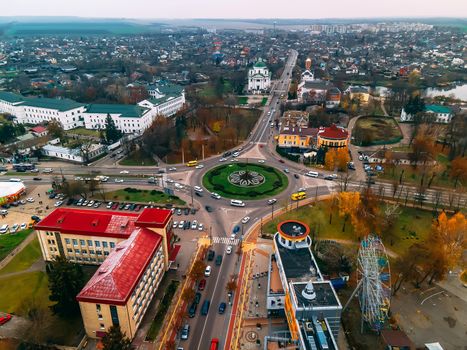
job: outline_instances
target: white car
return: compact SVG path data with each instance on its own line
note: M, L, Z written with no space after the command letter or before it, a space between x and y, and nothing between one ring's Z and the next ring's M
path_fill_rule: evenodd
M211 192L211 197L218 200L222 198L221 197L219 194L213 192L212 194Z
M229 255L232 253L232 246L230 245L228 246L227 246L226 250L226 254Z
M20 226L20 230L25 230L27 228L27 224L26 223L22 223Z
M35 201L34 198L30 197L26 199L27 202L32 203Z
M52 173L53 171L53 169L51 168L46 168L41 172L46 173Z
M173 180L169 178L167 178L166 181L168 183L174 183L174 180Z
M175 188L179 189L183 189L184 187L184 186L178 183L176 183L174 184Z
M243 218L241 222L244 224L248 223L250 221L250 217L248 216L247 216Z
M241 154L239 152L235 152L231 155L234 157L237 157Z
M260 159L259 158L258 163L265 163L265 160L264 159Z
M114 182L117 183L122 183L125 181L122 179L115 179Z
M204 276L205 275L207 277L209 277L211 273L211 266L208 265L205 270Z
M203 189L199 186L195 186L193 187L194 191L199 193L203 192Z
M173 228L177 228L178 226L178 221L174 221L173 224Z
M233 232L230 237L230 241L231 239L232 241L236 239L236 236Z
M176 171L176 168L175 167L172 167L168 168L168 171Z
M234 162L238 162L240 161L236 158L233 158L229 161Z
M297 192L305 192L306 190L307 189L302 187L298 189Z
M179 222L178 227L179 229L183 229L185 222L184 220L183 220Z
M267 202L268 205L271 205L276 203L277 201L277 199L273 198L274 199L269 199Z
M196 166L195 169L200 169L204 168L204 165L202 164L200 164Z
M193 220L192 224L191 225L191 229L196 230L198 226L198 224L197 220Z
M219 162L224 162L228 159L227 158L223 158L223 157L219 159Z
M123 170L119 172L121 173L119 174L129 174L129 171L125 170Z
M59 200L61 201L57 201L54 205L56 207L58 207L62 205L63 203L63 201Z
M205 230L204 229L204 226L201 222L198 226L198 230L201 231Z
M19 224L15 223L10 229L10 233L15 233L17 232L19 228Z

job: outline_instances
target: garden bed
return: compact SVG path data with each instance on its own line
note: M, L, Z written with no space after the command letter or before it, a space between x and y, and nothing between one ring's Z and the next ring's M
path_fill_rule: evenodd
M163 192L156 190L143 190L129 187L122 189L105 193L105 200L118 201L122 201L142 203L147 203L151 202L159 204L167 204L184 205L185 201L176 196L172 196L168 195Z
M393 144L401 141L403 137L402 133L396 120L391 117L367 116L363 116L358 119L352 132L352 144L361 146L365 146L389 144Z

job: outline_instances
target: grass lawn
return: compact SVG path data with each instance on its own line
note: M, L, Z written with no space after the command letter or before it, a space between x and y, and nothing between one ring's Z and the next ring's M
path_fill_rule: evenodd
M153 341L156 339L159 332L161 328L166 314L169 308L172 301L174 295L180 283L179 281L172 280L166 290L165 294L159 305L159 307L154 319L148 332L145 340Z
M225 164L210 170L203 178L203 184L210 192L216 192L222 196L227 198L244 199L258 199L272 196L284 190L288 185L288 179L282 172L274 168L257 164L238 163L234 164ZM264 176L265 180L261 185L244 187L235 185L229 182L228 178L231 173L238 171L243 171L247 169L259 173Z
M238 97L238 104L241 105L247 105L248 103L248 97L246 96L240 96L242 97Z
M378 144L389 144L398 142L403 138L402 133L395 119L391 117L383 117L365 116L359 118L354 127L352 143L357 145L366 146Z
M106 200L110 200L132 202L146 203L153 202L159 204L169 204L183 205L186 203L176 196L170 196L160 191L154 190L143 190L131 188L127 188L118 190L105 193Z
M262 106L265 106L267 102L268 98L267 97L263 97L261 103Z
M8 274L9 273L27 270L31 265L41 257L41 252L39 243L37 238L36 238L31 242L19 253L2 269L0 271L0 275Z
M407 165L398 165L393 171L388 169L378 175L379 178L387 180L395 180L399 181L401 175L403 172L402 178L404 183L408 183L413 184L420 185L423 172L421 167L414 168L414 167ZM428 185L428 183L432 177L431 186L448 187L453 187L454 184L452 180L445 171L444 172L445 167L442 163L445 161L444 156L440 156L441 160L438 165L431 167L427 167L424 179L424 184Z
M81 135L86 136L99 137L99 132L95 130L87 129L83 128L85 127L79 127L81 128L76 128L68 131L65 133L72 134Z
M153 166L157 165L157 164L153 157L142 150L137 150L128 155L127 157L122 159L119 163L120 165L131 166Z
M312 232L316 227L318 239L342 239L353 240L356 244L358 239L349 220L346 225L346 231L342 232L344 219L340 217L337 208L332 211L332 221L329 225L330 211L330 201L322 201L313 206L305 206L285 213L274 219L263 226L263 232L274 234L278 223L284 220L293 219L304 222L309 225ZM427 237L431 227L433 217L431 211L427 211L414 208L409 208L400 207L401 213L394 228L394 240L393 245L383 236L383 241L387 249L391 250L398 254L403 252L414 243L422 241Z
M27 229L14 234L8 234L0 235L0 260L2 260L15 248L34 230L31 229Z

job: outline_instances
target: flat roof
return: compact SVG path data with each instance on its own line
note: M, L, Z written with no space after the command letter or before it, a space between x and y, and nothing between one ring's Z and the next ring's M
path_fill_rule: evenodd
M304 238L308 236L310 232L309 226L304 223L294 220L289 220L281 222L277 225L277 229L280 235L288 239L300 239Z
M15 103L22 102L24 101L24 97L21 95L15 93L4 91L0 91L0 100L2 100L11 103Z
M70 99L62 99L44 98L24 98L24 103L22 103L22 106L34 107L41 108L50 109L54 109L60 111L66 111L78 108L85 106L84 104L74 101Z
M338 350L337 346L334 339L332 332L329 331L325 322L316 320L305 321L299 322L300 331L306 350L324 349L333 350ZM327 346L325 349L325 343Z
M313 287L316 294L316 298L310 300L306 298L302 295L302 291L306 288L308 282L295 282L291 284L295 296L297 300L297 306L305 308L314 307L341 307L340 303L336 296L330 281L316 281L312 283Z
M138 228L132 232L131 236L126 240L117 244L116 248L112 251L85 286L76 297L78 301L84 302L109 303L120 305L125 305L138 283L156 251L162 242L162 237L156 233L146 228Z
M279 270L277 265L277 261L275 258L275 256L271 254L270 257L270 262L271 270L269 276L269 292L267 293L276 294L283 294L285 293L280 277Z
M282 246L279 241L279 234L275 234L274 239L276 240L277 252L281 261L284 272L288 281L303 281L307 282L313 278L320 278L319 271L312 256L308 246L303 248L289 249Z
M126 118L138 118L144 115L149 109L142 107L138 105L111 104L91 104L87 106L86 113L107 114L119 114L119 117Z

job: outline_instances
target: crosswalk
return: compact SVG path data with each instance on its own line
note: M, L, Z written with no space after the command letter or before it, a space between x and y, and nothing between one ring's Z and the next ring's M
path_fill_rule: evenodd
M213 238L213 243L216 244L234 245L238 245L238 244L240 240L238 239L233 239L233 240L227 237L220 237L216 236L214 237Z

